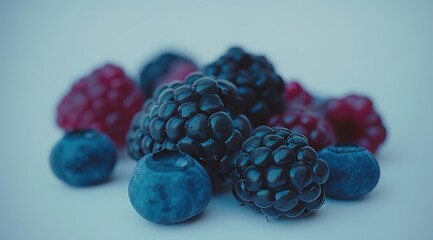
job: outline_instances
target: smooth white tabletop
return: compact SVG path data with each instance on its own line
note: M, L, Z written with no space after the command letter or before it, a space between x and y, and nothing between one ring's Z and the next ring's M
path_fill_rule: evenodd
M433 1L283 1L216 1L212 2L187 0L172 3L165 1L53 1L37 1L0 1L0 147L0 239L60 239L64 240L111 239L332 239L433 239L433 159L432 155L433 117L432 98L433 80ZM141 218L130 205L127 194L127 184L135 163L124 152L119 160L111 181L103 185L87 188L71 188L59 181L50 170L48 160L51 149L64 133L55 125L55 106L74 80L109 61L123 66L130 76L136 78L143 63L162 50L173 49L190 54L201 64L206 64L225 52L231 45L241 45L251 52L265 54L274 64L278 72L286 79L299 79L310 90L322 96L341 96L349 91L369 94L374 100L375 106L382 115L389 131L388 139L377 155L381 168L381 177L377 188L366 198L356 201L341 201L329 199L318 213L312 217L296 220L271 220L268 224L265 218L239 206L226 188L216 192L205 213L195 220L172 226L155 225Z

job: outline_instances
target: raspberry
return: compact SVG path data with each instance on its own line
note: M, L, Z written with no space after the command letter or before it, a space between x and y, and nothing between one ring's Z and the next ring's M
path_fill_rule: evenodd
M197 71L197 67L193 61L184 56L175 53L167 52L160 55L145 65L142 70L140 76L140 83L142 92L146 96L152 96L157 87L175 80L181 80L185 78L188 74L192 72Z
M304 89L300 83L296 81L292 81L285 84L285 91L284 95L285 105L285 111L289 111L294 109L303 108L313 103L313 97Z
M258 126L266 123L271 115L282 112L283 106L283 99L284 83L281 77L276 74L273 67L265 57L253 55L246 52L240 48L231 48L226 54L213 63L205 67L204 73L228 80L237 86L246 111L246 115L250 120L253 126Z
M342 143L355 143L369 150L370 152L375 153L379 146L385 141L386 135L386 129L383 124L380 115L375 111L372 101L368 98L369 97L351 94L340 99L333 99L329 100L325 103L324 114L325 117L334 129L336 133L337 142Z
M329 175L329 170L326 162L317 158L317 154L315 150L308 145L307 140L304 136L292 133L290 130L283 128L272 128L265 126L260 126L253 131L250 137L243 143L241 152L234 160L232 176L232 191L235 198L241 203L258 212L262 212L267 217L278 217L282 216L293 218L309 215L311 212L320 208L325 201L324 187Z
M125 136L128 130L128 127L135 113L140 110L143 102L143 97L133 81L127 77L121 68L108 64L94 71L90 75L83 78L74 84L68 93L62 99L57 108L57 122L59 126L67 131L95 129L105 133L119 146L125 145Z
M148 99L143 106L143 110L135 116L128 134L128 143L130 155L137 160L150 153L165 149L171 150L177 148L181 151L190 155L201 163L208 173L213 184L220 183L228 177L229 173L228 166L231 156L239 150L243 141L250 133L252 128L248 119L241 114L243 110L236 87L231 83L225 80L216 80L198 73L195 73L186 78L184 83L176 81L159 89L154 98Z
M306 111L295 111L291 113L285 113L281 115L277 115L273 117L269 120L268 125L272 127L284 127L290 129L292 132L306 136L309 142L309 145L318 151L325 147L336 143L335 133L333 129L328 122L324 118L317 114L312 112Z

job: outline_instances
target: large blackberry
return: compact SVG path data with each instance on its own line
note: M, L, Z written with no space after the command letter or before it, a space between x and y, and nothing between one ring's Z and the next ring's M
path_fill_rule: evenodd
M142 92L146 96L152 96L157 87L175 80L183 80L186 76L192 72L197 71L197 67L194 62L185 56L180 55L176 53L169 52L165 52L160 55L152 60L144 66L140 74L140 84Z
M225 80L216 80L199 73L195 73L186 78L185 83L176 81L160 88L156 93L155 97L146 101L141 112L135 116L129 131L127 139L130 153L132 157L138 160L146 154L164 149L172 149L177 148L183 152L187 153L199 161L205 168L214 184L222 182L229 174L228 165L233 154L239 151L244 138L248 137L252 129L250 122L242 113L243 109L236 87L231 83Z
M57 124L67 131L95 129L105 133L119 146L125 145L125 138L128 128L133 117L140 109L143 103L144 99L135 83L127 76L121 68L111 64L107 64L95 70L89 75L82 78L73 85L68 93L63 98L57 107Z
M228 52L213 63L205 67L204 72L206 74L229 80L237 86L245 107L246 114L254 127L264 124L267 122L271 115L281 112L283 107L284 80L277 74L276 74L273 67L265 57L253 55L246 52L240 48L231 48Z
M308 141L304 136L296 134L285 128L272 128L265 126L260 126L253 131L250 137L243 143L241 152L234 160L233 170L232 174L233 192L234 197L242 204L244 204L256 211L261 212L268 217L278 217L282 216L293 218L307 215L313 211L319 209L324 202L324 185L329 176L329 170L326 162L317 158L317 154L315 150L308 145Z

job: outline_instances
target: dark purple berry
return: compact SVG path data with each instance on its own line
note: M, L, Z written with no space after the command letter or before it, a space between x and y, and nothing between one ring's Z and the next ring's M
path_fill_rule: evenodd
M231 178L233 185L233 193L237 201L254 209L259 209L262 213L268 217L278 217L283 216L293 218L307 216L313 211L319 209L323 203L324 199L324 185L329 175L329 171L325 162L319 159L314 149L309 146L305 137L297 134L293 134L290 130L282 128L272 128L265 126L261 126L252 131L251 137L243 143L241 151L233 161Z
M211 180L214 184L222 182L230 176L230 170L232 163L231 157L239 151L245 138L249 136L252 129L250 122L242 113L242 105L236 105L240 102L236 87L224 80L216 80L212 77L204 76L200 73L194 73L186 78L183 83L174 82L159 89L154 97L145 102L143 110L136 115L128 135L128 143L130 155L138 160L144 155L163 149L173 149L177 148L181 151L190 155L198 160L210 175Z

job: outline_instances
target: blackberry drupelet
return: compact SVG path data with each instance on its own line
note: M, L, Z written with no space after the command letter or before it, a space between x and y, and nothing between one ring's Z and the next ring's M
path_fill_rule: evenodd
M190 73L198 70L198 69L194 62L185 56L180 55L176 53L170 52L165 52L160 55L145 65L142 70L140 76L140 84L142 92L146 96L152 96L157 87L175 80L181 80L185 78Z
M242 144L242 150L233 161L233 170L231 175L233 195L239 202L258 212L262 212L266 217L278 217L282 216L293 218L309 215L313 211L319 209L324 202L324 187L329 175L328 165L322 160L318 159L316 151L308 145L308 141L304 136L296 134L285 128L272 128L265 126L260 126L254 130L249 138Z
M89 75L76 82L62 99L57 108L57 124L66 131L70 131L94 129L105 133L119 146L125 145L125 138L128 128L133 117L140 109L143 103L144 99L134 81L128 78L120 67L108 64L94 71Z
M242 113L243 109L236 87L227 80L216 80L198 73L194 73L187 77L184 83L176 81L160 88L156 93L155 97L146 101L142 110L134 118L127 137L130 155L137 160L150 153L165 149L171 150L177 148L181 151L190 155L199 161L208 173L213 184L223 182L229 175L229 163L233 154L239 151L243 141L250 133L252 129L250 122Z
M264 124L267 122L271 115L276 114L281 112L283 108L284 81L274 70L273 66L268 61L265 57L253 55L246 52L243 49L235 47L228 50L228 52L213 63L205 67L204 72L209 75L228 80L236 85L246 110L246 115L250 120L254 127Z

